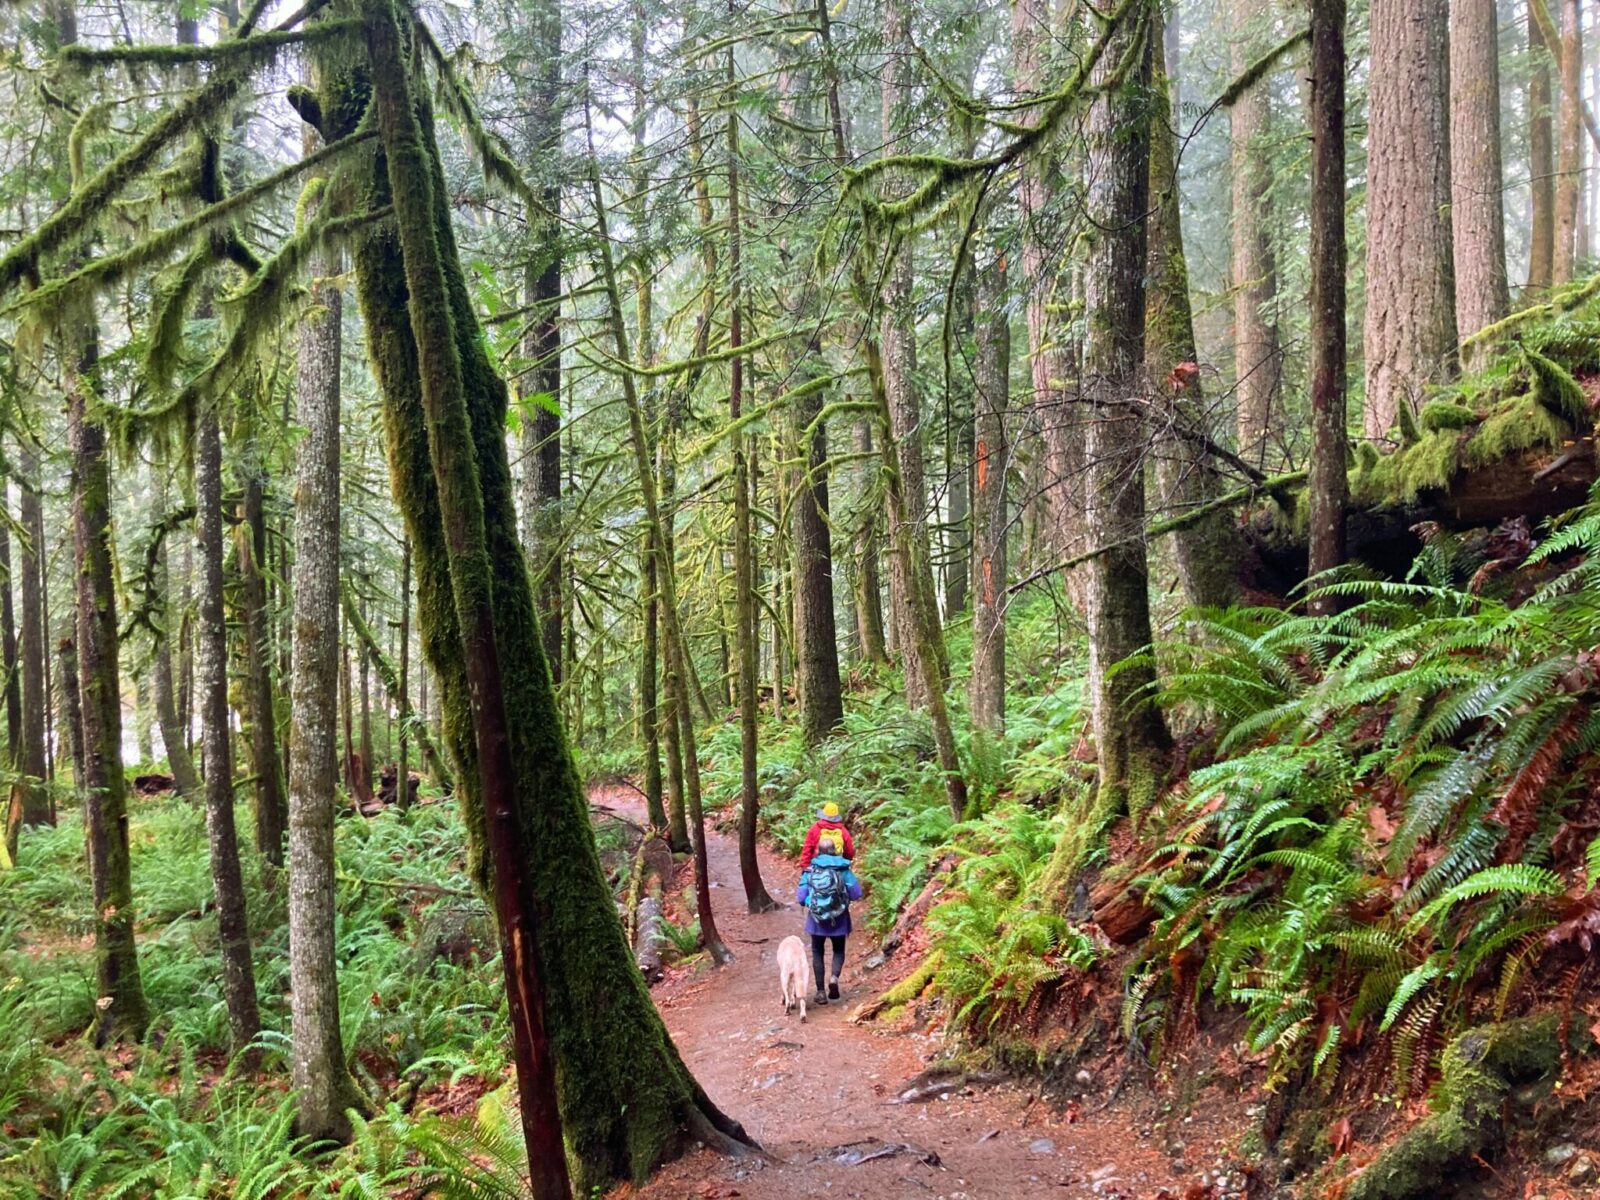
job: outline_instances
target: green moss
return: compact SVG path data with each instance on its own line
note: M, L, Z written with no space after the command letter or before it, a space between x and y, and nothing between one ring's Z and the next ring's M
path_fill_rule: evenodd
M1422 430L1433 433L1464 429L1478 421L1478 415L1470 408L1458 402L1441 399L1432 399L1424 404L1419 419Z
M1483 422L1476 433L1466 444L1464 462L1469 468L1481 468L1523 450L1556 445L1571 435L1572 429L1531 392L1501 403Z
M1397 419L1396 426L1403 446L1409 447L1420 441L1421 433L1417 424L1416 416L1412 411L1409 402L1402 399L1397 408Z
M1360 503L1375 506L1398 505L1413 501L1425 490L1445 488L1459 466L1461 454L1459 435L1453 431L1428 432L1415 442L1387 455L1378 455L1365 445L1358 452L1357 469L1350 482L1352 498Z
M1586 398L1580 386L1566 369L1541 353L1525 346L1520 349L1532 378L1531 394L1554 416L1579 429L1590 424Z
M1354 1181L1346 1193L1347 1200L1402 1200L1439 1194L1450 1171L1470 1157L1479 1156L1498 1137L1501 1100L1513 1085L1549 1077L1558 1069L1561 1054L1554 1015L1515 1020L1471 1030L1455 1039L1442 1056L1442 1077L1434 1100L1439 1110L1412 1128L1374 1160Z

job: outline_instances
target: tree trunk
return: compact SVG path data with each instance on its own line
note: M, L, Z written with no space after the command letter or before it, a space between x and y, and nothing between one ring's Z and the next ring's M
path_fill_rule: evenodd
M18 644L13 593L14 573L12 567L11 540L11 524L8 481L0 476L0 649L3 653L4 693L7 738L6 747L6 762L14 767L19 763L22 738L22 690L18 656Z
M1557 160L1554 199L1554 250L1552 268L1553 284L1561 285L1574 279L1582 174L1582 38L1580 0L1559 0L1560 21L1559 68L1561 95L1557 125Z
M1368 105L1368 182L1365 344L1365 428L1368 438L1383 439L1396 424L1401 404L1416 412L1424 384L1454 374L1457 342L1452 257L1448 99L1448 0L1373 0L1371 7L1371 64Z
M739 845L740 871L748 909L752 913L769 912L777 907L761 879L758 850L758 632L756 613L756 574L751 525L751 484L745 434L732 437L733 450L735 619L738 656L738 704L740 717L741 781ZM733 105L727 115L729 295L729 350L735 354L730 363L729 420L737 427L742 414L744 369L743 342L742 218L739 189L739 110ZM736 87L737 75L731 45L726 53L729 84Z
M451 322L444 263L436 229L435 178L414 107L393 0L365 0L362 6L377 125L385 154L408 301L422 422L435 483L439 534L449 557L448 570L459 639L460 668L469 688L470 718L504 968L524 1137L534 1200L565 1200L571 1191L556 1090L556 1070L546 1017L541 920L527 860L533 846L518 803L519 784L508 719L494 609L494 570L485 521L485 501L476 464L461 351ZM532 669L549 692L548 667L540 673L537 648Z
M348 1067L340 1027L336 948L335 813L338 802L338 651L340 567L340 378L342 294L330 278L340 268L337 259L318 257L311 265L313 307L301 321L298 332L297 424L305 433L297 448L290 741L293 746L288 783L288 904L292 1032L291 1083L299 1097L296 1132L312 1140L347 1140L352 1132L347 1110L365 1105Z
M270 616L264 568L267 547L264 502L264 479L259 469L248 468L242 481L241 520L234 533L242 596L244 635L251 728L250 736L254 776L254 833L256 849L273 868L282 868L287 827L287 808L280 771L270 639Z
M974 575L972 669L969 698L974 727L998 734L1005 728L1005 617L1008 515L1006 482L1010 466L1010 444L1006 425L1011 353L1009 290L1005 252L998 249L975 262L977 309L973 447L973 509L972 518Z
M664 732L668 767L668 790L667 805L669 846L677 854L692 850L688 824L681 720L675 704L679 691L687 691L688 668L681 660L678 647L666 634L666 624L660 607L666 573L674 570L675 552L672 518L676 503L675 437L670 429L658 443L656 457L661 489L661 522L650 527L647 545L655 550L653 577L656 581L657 615L660 621L664 695L660 718ZM664 543L656 549L657 536L664 538Z
M1016 186L1031 379L1031 418L1039 433L1038 463L1041 482L1038 510L1046 516L1046 536L1056 554L1069 558L1086 550L1089 531L1084 522L1084 431L1077 400L1069 394L1073 373L1064 340L1068 335L1052 317L1051 306L1059 303L1068 253L1063 241L1070 236L1054 211L1061 170L1055 139L1025 157ZM1020 97L1037 96L1050 90L1049 47L1055 44L1047 0L1016 0L1011 13L1015 85ZM1080 572L1070 572L1065 581L1074 604L1082 604ZM1021 119L1030 122L1039 117L1025 109Z
M412 796L409 768L409 740L412 723L410 700L411 547L409 540L404 540L402 550L401 617L398 631L399 645L399 665L398 694L394 699L399 728L396 767L397 801L402 812L410 809Z
M1501 157L1499 63L1496 0L1452 0L1450 16L1449 49L1452 223L1458 332L1464 337L1502 319L1509 310L1509 292L1506 272Z
M61 708L67 728L68 752L72 762L74 792L80 803L84 802L87 771L87 756L84 740L83 721L77 651L73 630L75 626L75 615L63 624L63 634L58 646L62 693ZM93 829L85 831L89 852L91 876L94 871Z
M795 642L802 737L808 746L817 746L843 724L843 705L834 610L834 562L829 517L828 453L826 424L821 418L824 394L815 389L796 401L794 418L802 443L805 473L792 500L794 555Z
M77 698L81 708L82 757L77 778L86 817L93 901L98 993L97 1044L117 1036L141 1034L149 1021L135 945L126 785L123 767L114 563L111 542L110 472L105 430L89 413L91 383L98 360L97 317L87 304L64 318L57 344L76 360L68 379L67 430L72 467L71 489L76 601Z
M1174 134L1163 112L1153 116L1150 123L1149 186L1153 217L1148 223L1148 292L1146 299L1144 350L1146 372L1153 394L1166 397L1168 430L1156 430L1156 476L1163 506L1180 515L1212 502L1226 490L1208 451L1194 434L1205 431L1205 414L1189 289L1189 278L1181 224ZM1221 509L1186 526L1174 536L1175 561L1185 597L1191 605L1223 607L1237 600L1237 562L1242 549L1236 512ZM1166 86L1165 70L1152 70L1152 92L1159 100Z
M1145 439L1139 407L1127 399L1138 394L1145 327L1146 224L1141 218L1148 208L1149 126L1154 116L1143 94L1149 84L1149 46L1138 26L1147 16L1136 7L1109 33L1107 46L1092 75L1099 87L1088 114L1088 219L1097 231L1084 269L1086 336L1083 366L1090 418L1087 434L1089 526L1109 550L1087 563L1086 616L1089 639L1089 690L1097 754L1100 811L1139 810L1155 797L1169 740L1161 715L1145 694L1155 675L1149 659L1135 659L1152 644L1146 555L1143 462ZM1129 66L1128 55L1141 56Z
M1234 311L1237 442L1239 455L1258 469L1265 465L1282 367L1276 315L1277 280L1275 259L1268 232L1271 221L1268 198L1272 182L1272 162L1267 143L1270 112L1269 91L1262 83L1246 88L1230 109L1230 140L1233 225L1231 265ZM1269 24L1268 0L1231 0L1231 71L1241 76L1258 56Z
M549 1061L559 1062L559 1124L547 1105L522 1104L523 1119L537 1126L528 1160L542 1172L561 1159L564 1129L581 1192L619 1177L639 1179L687 1133L718 1145L743 1135L697 1088L674 1050L634 965L595 848L584 797L566 744L538 632L533 593L519 550L504 434L507 394L488 357L458 258L426 94L408 89L389 0L366 0L366 28L398 226L404 240L397 245L392 227L378 227L358 247L357 277L385 416L391 473L416 553L424 649L434 669L470 836L480 880L488 825L495 826L495 889L528 885L521 899L498 893L497 908L531 910L537 918L518 944L512 923L501 918L502 944L510 970L534 957L549 975L547 988L511 994L548 1003ZM491 708L484 732L493 734L493 697L501 687L500 711L519 715L503 737L476 737L472 698ZM515 791L484 787L480 750L510 758ZM506 668L495 687L484 687L486 645ZM526 829L525 857L507 853L508 836ZM563 1183L546 1182L535 1193L565 1195ZM482 630L485 596L492 605L490 629ZM451 600L457 582L474 604ZM361 113L358 102L322 108ZM518 1070L530 1083L550 1072Z
M45 748L46 728L45 627L42 601L43 527L37 455L25 444L19 450L20 524L24 539L20 561L20 591L22 612L21 665L23 702L21 738L15 765L22 778L13 785L7 824L7 845L13 861L17 850L15 827L53 824L49 793L44 783L47 771Z
M349 632L359 645L362 656L377 672L379 679L401 716L402 725L413 728L426 769L439 787L447 790L453 786L453 778L447 763L443 759L429 731L425 715L413 711L407 700L401 674L378 646L375 635L357 608L350 592L346 590L343 595L342 608Z
M200 414L195 453L196 524L201 563L197 682L201 711L207 830L223 967L222 978L233 1052L241 1053L260 1031L247 913L234 819L234 793L227 665L228 640L224 607L224 537L221 436L215 411Z
M909 522L910 542L921 545L921 553L893 555L890 570L890 615L895 624L908 702L914 708L928 708L932 702L931 690L942 691L949 667L938 628L930 640L920 629L919 608L936 597L929 554L921 397L916 382L916 340L912 308L914 273L910 235L891 234L882 296L881 373L887 406L886 456L892 453L898 465L900 504L889 506L890 541L900 543L899 521ZM881 74L883 154L900 154L906 126L906 57L896 48L909 44L909 19L901 0L884 0L883 13L885 45L893 48ZM917 656L928 651L936 656L932 675L923 670Z
M880 534L876 489L871 482L876 472L870 457L873 452L871 420L863 419L855 424L853 431L853 451L864 463L861 473L866 485L863 489L868 501L862 508L855 537L856 572L855 587L858 647L863 661L871 665L885 664L888 660L885 633L879 551Z
M1309 482L1309 573L1313 575L1340 566L1344 562L1347 494L1345 151L1346 56L1344 42L1345 0L1313 0L1311 7L1311 163L1310 266L1312 443ZM1326 613L1334 608L1335 598L1321 595L1312 599L1312 611Z
M173 673L170 630L170 604L165 604L169 615L162 623L162 634L152 647L152 669L155 705L168 767L173 776L175 790L188 801L199 802L203 799L202 787L188 745L188 740L179 711ZM158 551L158 583L164 602L170 594L167 547L164 540Z
M1556 48L1548 45L1534 10L1546 0L1528 0L1526 21L1529 52L1527 97L1528 131L1528 169L1530 184L1530 229L1528 274L1523 303L1535 299L1548 290L1552 283L1555 245L1555 143L1552 110L1552 85L1550 67Z

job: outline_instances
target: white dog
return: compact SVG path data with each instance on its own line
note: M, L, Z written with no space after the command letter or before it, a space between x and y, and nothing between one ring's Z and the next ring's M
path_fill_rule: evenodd
M814 986L810 958L802 941L798 936L790 935L781 940L776 952L783 1006L786 1013L790 1013L798 1001L801 1022L806 1021L806 998Z

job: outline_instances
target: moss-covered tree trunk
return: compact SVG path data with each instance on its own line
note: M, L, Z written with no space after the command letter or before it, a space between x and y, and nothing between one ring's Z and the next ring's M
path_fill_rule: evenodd
M1025 300L1028 347L1030 423L1038 435L1041 450L1033 456L1038 483L1028 507L1036 519L1032 529L1057 554L1070 558L1086 550L1092 532L1085 526L1083 482L1084 456L1082 421L1069 394L1073 374L1068 331L1052 316L1052 306L1061 307L1069 282L1061 222L1053 210L1063 174L1060 139L1036 147L1020 164L1017 194L1021 247L1021 286ZM1056 45L1047 0L1017 0L1012 9L1012 55L1018 94L1034 97L1050 89L1051 46ZM1082 606L1082 573L1069 570L1064 581L1074 604ZM1036 121L1037 115L1024 112L1021 120Z
M160 635L152 647L152 674L157 717L167 761L177 792L187 800L198 802L203 798L201 783L189 748L189 741L180 712L173 669L172 634L174 613L169 603ZM170 596L169 556L164 538L157 552L158 585L164 598Z
M260 1032L249 927L235 824L234 791L227 662L228 640L224 601L224 533L221 435L215 410L199 415L195 451L196 528L201 565L198 646L198 684L201 712L206 823L221 952L223 987L233 1051L239 1054Z
M6 762L14 767L18 764L22 735L22 691L18 660L18 642L15 614L11 542L12 519L9 510L8 481L0 476L0 578L0 648L1 668L4 672L4 701L7 740L6 747Z
M1313 0L1311 7L1311 205L1310 262L1312 450L1309 471L1309 573L1313 575L1341 565L1345 557L1346 502L1348 498L1346 368L1345 105L1346 58L1344 40L1345 0ZM1314 611L1328 612L1335 598L1320 595L1311 601Z
M777 907L761 879L758 855L758 815L760 792L757 778L758 734L758 625L756 617L756 571L752 538L750 469L744 433L733 436L734 550L735 605L741 757L741 799L739 845L741 879L750 913L768 912ZM741 417L744 394L743 324L742 236L739 185L739 111L731 107L727 116L729 296L729 349L735 353L730 365L729 419L736 427ZM726 56L730 86L737 82L732 47Z
M890 568L890 618L894 624L909 705L932 709L935 691L942 692L950 671L940 629L929 636L922 610L931 602L936 627L938 618L926 520L927 510L921 395L916 381L917 363L912 291L914 276L911 235L890 234L882 295L880 370L887 415L884 455L895 457L900 503L888 505L889 538L896 548ZM884 39L891 51L880 76L883 154L903 153L910 121L907 73L909 60L897 49L909 42L909 15L902 0L886 0L882 7ZM934 655L934 673L925 672L917 656L928 652ZM902 539L899 522L909 523L908 539ZM897 549L904 540L912 552L904 555Z
M94 311L86 305L69 313L62 323L57 343L74 363L68 380L67 431L71 464L72 525L76 590L76 698L80 706L82 752L77 777L85 811L95 917L94 926L97 972L97 1042L142 1033L149 1021L134 937L136 913L132 890L126 784L123 767L114 563L111 542L110 475L105 429L91 410L93 379L98 357L98 333Z
M266 558L265 483L259 463L245 464L239 522L235 530L236 557L240 579L250 721L250 740L254 777L254 832L256 849L273 867L282 867L287 826L287 805L282 782L276 722L267 585L264 568Z
M1270 90L1259 82L1243 90L1229 111L1232 202L1231 285L1233 290L1237 444L1240 455L1258 470L1266 465L1269 439L1273 433L1282 362L1277 321L1277 265L1269 235L1271 224L1272 157L1269 144ZM1268 0L1229 0L1231 73L1242 76L1269 42L1271 9Z
M1153 22L1144 8L1135 8L1114 27L1094 74L1096 93L1088 114L1088 219L1097 230L1084 271L1086 334L1083 365L1088 412L1088 519L1100 543L1112 548L1087 563L1086 613L1089 637L1089 688L1099 776L1099 803L1102 813L1149 802L1154 796L1169 740L1160 714L1145 695L1155 676L1149 661L1136 659L1152 642L1146 550L1143 470L1146 442L1139 406L1126 400L1138 394L1145 328L1146 224L1140 217L1148 210L1149 130L1152 118L1166 119L1164 103L1151 97L1148 88Z
M47 713L47 627L43 604L44 530L37 452L24 443L18 457L20 493L19 520L25 540L20 557L21 647L23 698L22 744L17 769L32 782L22 782L21 811L24 824L54 823L45 780L47 773L46 739Z
M444 533L441 481L456 492L449 503L470 506L459 475L437 470L430 452L450 439L429 437L421 383L434 373L447 335L455 352L458 449L466 449L476 478L481 545L469 561L488 566L471 614L479 622L485 581L493 618L488 632L504 669L499 680L503 710L517 713L505 749L516 782L514 810L493 813L501 832L527 830L523 862L496 862L497 887L526 871L527 896L538 918L521 953L537 952L561 1122L580 1188L620 1178L641 1178L685 1133L715 1141L738 1131L716 1111L688 1074L666 1034L629 952L596 852L584 798L562 730L551 677L544 662L532 589L521 553L503 430L507 393L486 355L457 253L426 100L420 90L408 95L389 0L367 0L375 80L388 95L380 107L396 201L407 190L406 209L396 213L407 239L403 250L392 226L379 226L360 242L356 275L383 401L386 443L396 495L415 546L422 641L440 695L447 743L461 770L459 785L482 877L485 811L459 607L454 598L454 556ZM431 224L421 225L414 201L426 201ZM434 342L419 360L418 334ZM424 120L406 117L415 102Z
M1005 617L1008 525L1007 480L1011 458L1007 421L1011 346L1007 264L1004 250L991 249L975 261L977 307L973 442L973 638L970 704L974 726L997 734L1005 728Z
M1164 69L1152 70L1152 102L1164 105L1150 125L1150 201L1154 211L1148 223L1148 279L1144 349L1146 375L1170 412L1170 433L1162 434L1156 453L1156 476L1163 504L1179 515L1214 501L1225 490L1214 461L1202 440L1205 416L1189 290L1189 278L1180 217L1175 138L1165 113L1171 110ZM1234 602L1238 593L1237 571L1242 545L1235 511L1222 509L1185 526L1174 535L1175 560L1186 599L1194 605L1223 606Z

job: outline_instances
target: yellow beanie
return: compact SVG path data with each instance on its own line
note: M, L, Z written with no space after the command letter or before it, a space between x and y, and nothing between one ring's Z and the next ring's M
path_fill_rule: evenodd
M840 815L840 810L838 804L830 801L825 803L821 808L820 815L824 820L838 820Z

